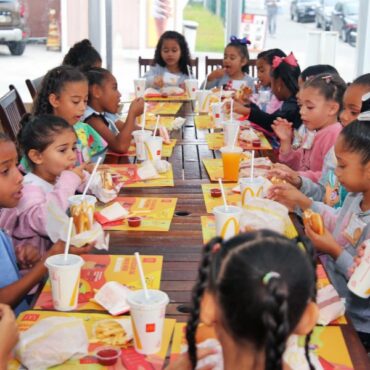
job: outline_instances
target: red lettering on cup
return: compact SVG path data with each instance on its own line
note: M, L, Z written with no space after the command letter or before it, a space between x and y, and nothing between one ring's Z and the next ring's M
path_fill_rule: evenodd
M155 332L155 323L150 323L152 324L146 324L146 332L148 333Z

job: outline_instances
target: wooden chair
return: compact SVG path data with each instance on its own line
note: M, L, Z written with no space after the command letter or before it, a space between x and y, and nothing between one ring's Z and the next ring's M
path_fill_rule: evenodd
M34 85L34 80L26 79L25 82L31 96L34 101L35 99L35 98L37 94L37 90L35 84Z
M26 112L26 110L22 100L14 85L9 85L10 91L0 98L0 120L4 131L12 140L16 140L16 138L20 128L20 123L21 119Z
M218 68L222 68L223 64L223 58L208 58L206 55L205 60L205 75L207 76L209 73ZM257 74L256 59L250 59L248 65L250 66L250 70L249 73L251 77L256 78Z
M140 57L138 58L139 72L139 77L143 77L153 63L153 59L149 58L144 58ZM194 74L196 79L198 79L199 62L199 58L198 57L194 59L191 59L191 66L194 71L193 74Z

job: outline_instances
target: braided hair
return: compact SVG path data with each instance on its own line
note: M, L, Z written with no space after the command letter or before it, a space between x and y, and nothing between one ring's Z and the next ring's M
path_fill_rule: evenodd
M45 114L53 114L54 110L52 106L49 101L49 95L54 94L59 95L63 89L66 84L72 82L78 82L87 81L86 76L78 69L71 66L63 65L52 69L47 73L43 79L41 84L40 89L36 97L32 112L34 115Z
M285 350L287 339L298 323L306 307L308 301L315 298L315 285L316 273L314 264L301 249L297 247L297 243L271 231L264 230L256 232L241 234L225 242L218 238L212 240L204 247L203 258L200 266L198 279L193 291L193 309L187 325L187 337L189 348L189 357L194 369L196 365L197 352L195 342L195 332L199 323L200 303L205 290L214 295L216 301L220 308L222 325L232 338L253 343L256 349L265 351L266 361L265 370L282 369L282 357ZM296 269L291 269L292 263Z
M286 87L291 93L291 96L295 96L298 92L299 88L298 83L298 79L300 75L300 69L299 65L294 66L289 64L284 59L277 67L272 70L271 74L272 78L276 79L280 78Z
M165 68L166 64L161 54L162 48L164 41L170 39L175 40L178 44L181 52L180 54L180 58L178 63L180 71L185 75L189 75L189 66L191 69L191 60L189 48L185 38L183 35L175 31L166 31L161 35L159 39L156 47L153 61L153 65L158 64Z
M93 67L86 71L85 73L87 77L89 85L90 89L93 85L97 85L102 86L105 81L111 73L109 70L103 68L97 67ZM89 94L89 104L90 102L91 94Z
M87 39L83 39L73 45L65 56L62 63L64 65L69 65L74 67L78 67L82 70L87 70L91 68L96 66L100 66L102 62L102 59L98 51L92 46L91 42Z

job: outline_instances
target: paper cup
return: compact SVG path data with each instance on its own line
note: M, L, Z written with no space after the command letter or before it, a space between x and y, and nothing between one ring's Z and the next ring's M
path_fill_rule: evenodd
M85 261L80 256L69 254L67 260L64 259L64 254L59 254L46 258L45 265L48 269L51 283L53 304L55 309L61 311L69 311L73 310L77 307L79 291L80 271Z
M131 319L134 336L134 343L135 349L138 353L146 355L153 354L159 352L162 344L162 336L166 309L169 299L167 294L159 290L149 290L150 300L147 301L143 290L139 290L128 293L127 300L130 307Z
M154 160L161 159L162 148L163 144L163 138L161 137L155 136L151 136L145 139L144 145L147 159L152 161Z
M216 227L216 235L221 236L225 240L229 239L239 233L239 224L241 215L243 211L241 207L234 206L230 206L226 207L224 205L213 208L213 214L215 215Z
M223 178L226 181L238 181L239 173L239 169L240 161L243 150L242 148L229 146L220 148L222 158L224 175Z
M238 135L240 126L240 122L238 121L225 121L221 124L223 125L224 135L224 145L227 146L231 146L234 144L235 136ZM236 144L234 145L237 145L238 139L236 139Z
M360 265L356 267L356 268L347 285L350 291L356 295L360 297L365 299L370 297L370 241L368 240L365 242L366 246L364 255L362 258Z
M254 177L252 181L251 178L243 178L239 180L240 185L241 197L241 202L243 207L248 204L247 203L249 198L261 198L263 197L264 187L264 182L263 178L259 177L255 178Z
M202 90L197 90L196 93L196 98L198 106L198 112L201 113L208 113L209 111L209 101L208 96L212 93L209 91L204 89Z
M136 98L143 97L145 92L146 79L144 78L140 78L138 79L134 79L134 86L135 94Z
M144 144L145 140L151 136L152 136L152 132L148 130L136 130L132 132L136 146L136 154L137 160L143 161L147 159L146 152Z
M188 79L184 81L185 84L185 88L188 95L191 100L195 100L196 98L196 94L198 86L198 80L196 79Z
M223 114L223 103L213 103L210 105L211 111L211 115L213 119L215 126L218 128L222 127L222 123L224 119Z
M73 217L74 218L74 224L76 229L76 233L78 233L78 230L83 226L78 226L78 222L83 222L87 221L90 226L90 227L85 226L82 228L86 229L90 229L93 224L94 220L95 205L97 201L96 197L91 195L85 195L84 200L88 205L87 211L86 215L87 213L88 220L82 221L84 220L79 220L78 217ZM80 206L82 201L82 195L75 195L68 198L70 212L72 217L74 213L72 208Z

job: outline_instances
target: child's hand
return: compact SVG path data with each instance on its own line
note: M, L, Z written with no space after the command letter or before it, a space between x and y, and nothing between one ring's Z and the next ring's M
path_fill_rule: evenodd
M250 108L246 107L240 103L234 100L233 105L233 112L243 115L248 115L250 112ZM231 107L231 102L229 101L225 101L224 106L224 110L226 113L230 113Z
M208 81L210 81L222 78L225 74L225 70L224 68L220 68L211 72L208 76L207 82Z
M36 263L40 261L41 257L39 251L35 246L27 244L23 244L25 245L18 246L15 250L17 260L20 268L23 269L29 269L33 267Z
M10 353L18 341L19 335L18 328L15 316L11 308L7 305L0 303L0 369L7 369L6 365Z
M332 258L337 259L341 253L342 249L333 236L328 230L329 229L324 228L324 234L320 235L313 231L309 223L306 223L305 228L305 232L306 234L312 242L316 250L322 253L329 254Z
M293 135L292 123L291 123L284 119L279 118L275 120L271 126L273 130L280 140L280 141L291 142Z
M286 183L284 184L278 184L270 187L267 194L267 198L281 203L285 205L292 212L297 205L304 209L309 208L312 201L291 184Z
M162 88L164 85L163 76L161 75L157 75L159 76L155 76L153 80L153 85L158 88Z
M144 108L144 99L142 98L136 98L131 102L128 114L132 114L136 117L141 116L139 115L143 114Z
M352 266L349 268L348 273L350 277L354 272L354 271L360 264L365 253L366 243L365 245L364 243L360 245L357 250L357 254L354 258L354 262Z
M169 364L165 369L166 370L191 370L192 368L189 357L187 352L182 354L175 361ZM216 353L215 349L209 348L205 348L203 349L198 349L197 352L197 357L198 361L206 357ZM205 366L198 369L199 370L211 370L217 365L215 364L210 364Z
M77 166L70 170L73 172L78 176L79 176L81 180L82 182L85 178L84 170L88 170L87 169L88 164L84 163L83 163L79 166Z
M267 176L270 180L272 177L276 177L280 179L284 180L288 182L294 186L299 189L300 188L302 183L301 178L297 172L293 170L289 167L284 164L278 163L277 163L272 166L272 169L268 171Z

